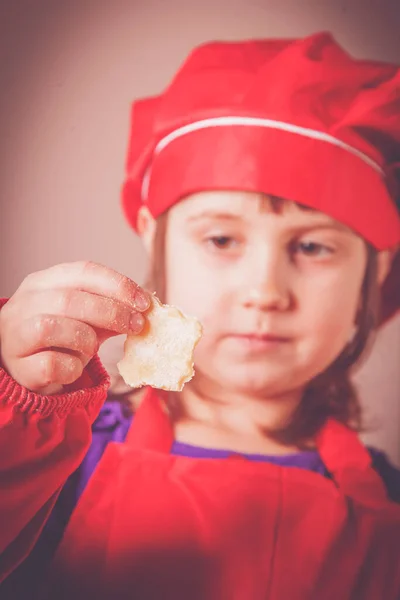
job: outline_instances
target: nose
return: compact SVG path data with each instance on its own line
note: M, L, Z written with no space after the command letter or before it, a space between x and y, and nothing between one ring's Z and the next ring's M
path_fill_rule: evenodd
M285 311L291 308L294 300L290 284L290 275L288 265L277 257L270 256L267 260L259 258L251 270L248 268L248 275L242 293L242 299L243 305L247 308L253 308L264 311Z

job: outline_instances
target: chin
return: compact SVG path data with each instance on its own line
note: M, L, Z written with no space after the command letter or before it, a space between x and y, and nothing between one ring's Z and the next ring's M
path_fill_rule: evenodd
M301 387L301 383L293 382L288 380L288 374L285 369L285 373L274 372L270 372L265 368L256 368L246 365L239 367L236 365L222 369L213 369L208 371L209 377L213 380L218 382L218 385L228 392L252 396L257 396L270 397L287 393L290 389L294 389Z
M229 384L227 382L226 388L230 390L234 393L249 396L270 398L282 395L289 391L286 385L281 381L267 381L264 379L248 381L244 379L234 381L231 380Z

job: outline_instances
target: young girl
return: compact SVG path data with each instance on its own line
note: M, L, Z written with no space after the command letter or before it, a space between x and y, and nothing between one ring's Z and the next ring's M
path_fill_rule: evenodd
M327 33L301 40L206 44L193 52L163 95L135 103L123 201L125 214L149 251L152 267L149 290L201 320L205 331L195 354L196 377L177 395L150 390L129 394L126 402L107 394L109 379L96 354L101 343L113 334L141 332L149 305L149 295L133 282L103 266L83 263L62 265L29 276L1 310L1 531L1 598L96 598L262 600L399 600L400 591L400 473L376 450L363 448L356 432L361 426L360 405L350 381L350 369L360 357L378 323L377 296L382 285L383 321L398 308L399 265L394 252L400 238L400 221L394 202L400 131L400 75L396 66L351 59Z

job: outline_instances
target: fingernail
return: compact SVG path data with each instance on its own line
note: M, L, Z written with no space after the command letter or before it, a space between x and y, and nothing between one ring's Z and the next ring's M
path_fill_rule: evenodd
M145 320L142 314L138 313L132 313L129 324L129 331L133 333L140 333L142 330L144 326Z
M146 294L142 291L137 291L135 295L134 303L136 308L139 310L143 311L150 307L150 299L147 294Z

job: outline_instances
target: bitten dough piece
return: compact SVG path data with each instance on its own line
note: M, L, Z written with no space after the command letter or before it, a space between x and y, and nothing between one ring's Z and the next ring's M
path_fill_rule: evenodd
M193 352L202 334L202 327L197 319L185 316L180 310L172 306L164 305L153 294L152 299L152 306L146 314L146 327L140 335L128 335L125 342L123 359L117 365L120 373L126 384L134 388L148 385L152 387L170 391L181 391L185 383L192 379L194 373Z

